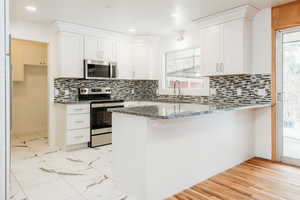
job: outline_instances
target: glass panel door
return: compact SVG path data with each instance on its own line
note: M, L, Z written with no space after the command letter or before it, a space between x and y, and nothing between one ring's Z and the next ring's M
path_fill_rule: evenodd
M300 165L300 28L296 28L292 29L289 29L278 33L279 44L278 59L279 57L278 74L278 93L279 115L279 121L280 150L281 148L280 155L282 161L292 164Z

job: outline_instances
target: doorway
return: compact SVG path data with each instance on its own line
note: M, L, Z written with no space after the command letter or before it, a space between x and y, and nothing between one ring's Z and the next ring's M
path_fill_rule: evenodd
M29 159L33 159L38 156L38 152L44 151L44 150L49 148L48 143L48 61L47 57L48 53L48 44L39 42L15 39L11 39L11 64L12 68L11 79L12 79L11 106L12 113L11 114L12 123L11 132L11 157L10 180L10 199L26 199L26 196L23 194L21 185L26 179L28 182L34 182L30 178L37 176L27 169L33 168L32 163L26 165L26 161Z
M279 157L282 162L283 162L300 166L300 27L282 30L277 32L277 42L278 46L277 57L278 66L277 73L278 86L277 90L278 98L278 119Z

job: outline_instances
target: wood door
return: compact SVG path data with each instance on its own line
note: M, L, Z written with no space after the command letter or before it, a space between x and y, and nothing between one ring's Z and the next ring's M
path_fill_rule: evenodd
M23 45L22 45L24 56L24 63L25 65L29 65L40 66L47 65L46 59L47 57L47 44L43 43L27 41L23 41Z
M12 71L12 80L15 81L24 81L24 65L23 54L23 50L22 45L23 47L23 41L13 39L11 42L11 53Z
M41 62L44 64L41 64L47 66L48 64L48 45L46 44L42 44L41 47Z

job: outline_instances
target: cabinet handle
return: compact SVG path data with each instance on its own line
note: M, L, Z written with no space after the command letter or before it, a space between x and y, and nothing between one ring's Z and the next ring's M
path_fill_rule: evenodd
M221 72L224 73L224 63L221 63Z
M73 109L76 111L83 111L85 109L81 108L77 108L79 109Z
M216 72L219 72L219 63L216 63Z
M75 123L84 123L84 121L75 121Z

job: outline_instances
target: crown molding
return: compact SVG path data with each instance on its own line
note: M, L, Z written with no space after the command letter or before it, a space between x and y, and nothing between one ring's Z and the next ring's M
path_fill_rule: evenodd
M61 21L56 21L52 24L55 26L56 32L68 32L75 33L87 36L103 37L107 38L111 38L116 39L116 38L123 39L131 40L133 37L130 35L113 31L102 29L97 28L84 25L77 24Z
M243 6L242 6L223 11L215 14L204 17L199 18L192 21L198 26L198 27L203 28L210 26L221 24L231 21L239 19L245 19L252 20L253 18L259 10L259 9L256 8L250 5L245 5Z

